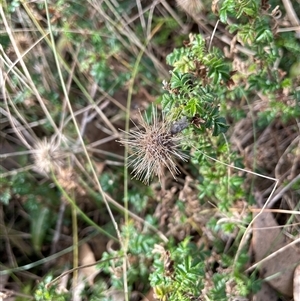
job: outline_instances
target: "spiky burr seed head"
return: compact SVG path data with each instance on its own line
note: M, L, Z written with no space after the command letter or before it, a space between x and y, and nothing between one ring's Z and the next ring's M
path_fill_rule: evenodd
M132 173L134 178L142 181L148 185L153 175L158 176L160 183L166 167L169 170L175 180L178 173L181 173L176 165L175 160L178 159L185 161L189 157L178 150L182 140L180 134L175 135L171 133L172 124L163 119L160 122L157 117L157 113L153 110L152 115L152 120L148 120L140 114L139 119L140 128L136 126L137 130L132 130L128 133L128 138L118 140L124 145L128 145L130 155L128 159L129 160L128 167L132 166L133 168Z

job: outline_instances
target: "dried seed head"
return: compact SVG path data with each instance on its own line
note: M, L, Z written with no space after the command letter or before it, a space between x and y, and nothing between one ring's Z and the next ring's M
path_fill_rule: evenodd
M34 162L34 170L44 175L49 175L51 171L58 172L63 165L63 160L64 154L59 147L59 145L55 144L53 139L48 140L45 138L42 140L40 140L35 143L32 155L32 158Z
M119 140L123 145L128 144L130 154L128 166L134 167L132 173L134 178L142 181L146 184L148 184L153 175L158 176L160 182L163 176L165 168L167 168L176 180L176 174L180 173L175 163L175 159L179 159L185 161L187 160L188 156L179 151L178 148L183 138L179 135L174 135L171 131L172 125L164 119L160 121L157 118L157 113L153 109L152 116L152 122L146 119L140 114L139 122L142 127L135 130L131 130L128 134L128 138Z
M27 34L23 33L16 33L14 36L15 42L20 53L21 54L22 54L32 45L32 41L31 37ZM17 55L12 45L11 45L7 48L6 52L10 59L13 61L17 60ZM27 59L27 56L26 56L22 58L25 60Z
M194 15L203 11L204 7L203 2L200 0L176 0L178 6L189 14L192 15Z

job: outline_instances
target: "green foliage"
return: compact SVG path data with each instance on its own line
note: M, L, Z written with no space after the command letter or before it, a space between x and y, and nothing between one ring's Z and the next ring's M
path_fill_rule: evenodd
M212 253L196 246L190 239L192 238L188 237L177 245L170 245L168 250L163 255L154 259L154 271L150 276L150 281L158 300L182 300L182 301L200 298L203 298L203 291L205 291L205 298L208 300L222 300L226 301L238 296L244 297L257 290L258 284L254 285L255 281L255 275L251 275L250 279L241 272L249 259L246 252L242 252L238 259L236 266L233 266L233 259L236 249L232 249L228 255L223 255L221 259L219 268L222 272L213 274L211 279L205 278L207 271L212 271L213 269L210 257ZM233 291L228 292L228 282Z
M37 288L34 293L34 296L36 301L54 301L52 300L61 301L66 301L70 300L70 294L66 293L58 293L57 290L57 285L48 285L51 281L53 277L51 275L47 275L42 282L40 282Z
M200 35L190 35L190 41L185 43L185 47L177 48L167 56L167 63L173 67L170 80L163 83L163 87L166 92L162 98L162 105L171 120L177 120L184 116L188 118L190 125L183 133L187 149L193 148L192 162L197 166L200 174L198 188L200 201L212 203L227 216L231 216L230 209L237 200L248 198L243 187L244 177L228 173L228 167L211 159L215 159L241 167L240 160L220 134L225 133L228 127L225 117L228 106L228 99L235 101L241 98L252 99L256 96L258 92L268 96L269 106L266 110L258 114L257 122L260 129L267 126L279 115L284 122L299 117L298 102L295 98L293 88L295 84L292 79L283 77L279 69L273 67L280 57L279 43L281 40L274 33L272 25L274 21L272 14L263 9L257 1L239 1L225 0L220 3L219 16L222 23L227 23L230 16L231 21L228 27L230 32L236 34L238 42L252 52L253 56L246 59L244 55L240 55L240 60L246 63L249 74L246 78L234 69L232 62L229 58L225 58L218 48L208 47L204 38ZM213 275L213 286L208 294L209 300L227 300L231 298L226 290L226 282L232 282L235 288L234 296L247 296L258 288L254 284L256 275L251 275L250 279L241 271L249 259L243 251L234 264L233 259L236 253L239 241L244 230L241 226L236 240L223 263L224 267L231 267L231 272ZM187 273L190 266L182 266L176 262L175 253L179 250L175 248L170 254L174 267L174 276L165 275L165 266L161 263L157 265L156 272L151 275L151 282L159 299L183 300L189 296L179 286L190 277ZM216 235L220 232L230 234L237 230L237 223L227 222L221 224L215 219L211 219L208 224ZM289 99L293 99L292 106L278 98L284 89L289 91ZM222 253L224 249L224 243L217 238L213 245L217 253ZM236 121L243 112L236 111L236 115L231 115ZM235 79L240 83L235 85ZM186 263L182 257L180 261ZM185 275L182 279L178 275ZM197 285L195 280L193 288Z
M127 278L129 291L133 292L138 284L138 292L147 293L151 284L158 300L199 300L205 290L205 300L232 300L240 296L245 297L259 289L257 275L244 273L244 268L249 260L245 249L236 257L239 244L249 217L236 221L231 210L237 202L252 202L244 186L244 177L221 162L242 168L243 162L231 148L227 131L229 126L247 115L244 109L246 103L249 107L260 97L266 99L264 107L257 112L253 112L256 130L263 130L278 118L284 123L300 117L299 66L300 46L293 33L276 33L276 19L272 13L272 8L264 8L259 0L228 0L218 1L218 17L222 23L222 30L228 30L233 36L230 56L199 34L192 34L183 47L177 45L186 37L177 34L178 22L165 13L156 16L151 10L143 12L145 19L151 15L152 25L146 28L134 19L127 19L126 32L120 16L132 8L132 1L126 0L114 5L107 1L96 9L104 9L106 19L88 18L91 8L80 1L61 1L52 4L59 12L59 18L53 21L53 31L56 41L67 41L71 46L66 52L76 51L63 56L68 65L68 56L74 59L72 73L67 74L66 68L62 68L74 109L87 105L83 86L90 91L96 91L93 97L101 108L107 106L100 96L99 89L111 95L127 91L137 54L141 51L157 54L171 39L176 47L165 59L172 69L169 81L164 81L163 87L165 92L160 99L164 113L171 122L186 118L188 125L182 132L182 145L186 152L190 152L190 163L183 167L196 179L191 188L199 195L195 202L199 205L212 204L217 214L209 218L205 225L212 238L209 247L197 246L191 237L175 243L172 238L164 247L167 251L158 255L153 253L159 244L163 249L159 236L131 221L121 229L122 238L128 249L126 254L128 262ZM33 247L37 253L41 252L43 243L47 241L50 228L54 225L55 217L54 213L61 195L47 183L41 184L34 178L24 173L20 173L7 180L0 179L0 203L9 206L14 194L22 197L22 205L28 216ZM111 288L123 292L123 270L124 250L115 245L111 252L103 252L103 261L99 266L110 281L98 280L93 288L84 292L84 297L89 300L110 300L104 292ZM45 53L45 57L27 58L36 68L30 68L31 76L55 123L59 124L62 117L63 105L61 87L52 59L48 62L52 82L49 86L41 84L38 62L47 57ZM29 111L27 101L33 97L33 92L21 83L22 76L10 75L8 88L13 91L9 97L20 113L15 120L39 121L44 113L39 106L32 106ZM156 216L147 204L154 194L152 188L146 188L134 182L128 192L129 211L140 214L144 220L159 228ZM158 64L154 63L148 54L144 54L138 67L138 75L135 79L134 91L139 92L145 85L149 94L156 90ZM119 168L113 169L116 173L104 171L99 178L103 191L119 202L123 201L123 178L119 174ZM36 300L70 300L70 296L57 294L54 286L46 286L51 280L50 275L39 286L35 293ZM174 204L180 212L179 225L191 222L185 211L186 202L175 200ZM53 124L47 119L34 134L53 135ZM76 137L74 127L71 123L63 128L63 135L70 141ZM15 12L20 5L20 1L9 1L8 12ZM44 3L38 3L35 9L45 11ZM8 36L3 34L1 40L6 47ZM146 40L145 29L151 33L151 41ZM118 120L118 115L112 110L111 120ZM101 204L97 209L103 215L105 205ZM235 58L243 67L237 70ZM230 237L230 247L226 246L226 237ZM124 219L117 214L117 222ZM124 106L122 97L118 104ZM182 187L182 177L177 187ZM113 229L112 222L106 228ZM135 7L131 12L136 16ZM229 293L228 284L233 288ZM15 66L16 71L24 72ZM101 202L98 195L95 200ZM156 31L161 26L164 30ZM46 49L46 42L41 48Z
M287 32L285 33L281 33L276 39L276 44L278 48L282 49L283 52L282 57L280 63L280 68L281 68L287 72L288 72L291 77L294 77L290 70L294 64L297 64L300 52L300 46L298 41L294 33L292 32Z
M137 183L137 184L133 186L130 190L128 194L128 200L132 207L132 210L138 213L140 213L144 210L145 210L149 199L152 193L152 192L149 188L149 187L144 185L142 186Z
M255 18L259 15L258 12L258 8L259 10L258 4L256 0L243 0L239 1L229 0L224 0L222 3L219 13L220 21L226 24L228 20L228 16L237 18L238 19L242 17Z
M8 187L4 189L3 190L3 186L1 189L0 202L5 205L8 205L9 201L11 198L11 193L9 187Z
M149 289L147 282L149 275L149 271L153 255L152 252L155 244L159 243L159 238L156 236L146 232L138 232L133 222L128 222L130 223L122 228L122 236L128 248L127 256L130 261L130 265L127 270L127 282L129 290L132 291L133 286L136 282L140 283L141 289L145 294L148 288ZM102 268L104 272L110 275L111 286L118 290L123 290L123 279L122 274L123 258L124 254L122 249L110 253L104 252L102 256L103 262L99 264L99 268Z
M173 39L173 35L174 31L176 31L178 27L178 23L172 18L171 17L169 18L165 16L164 17L160 17L154 16L153 20L155 23L156 24L160 25L164 24L164 30L159 33L159 35L155 35L153 38L153 43L154 41L155 45L160 45L164 46L168 42L171 35ZM174 39L176 39L181 38L176 35L174 35Z
M1 179L0 177L0 203L5 204L3 205L8 205L12 195L12 191L11 186L12 186L12 182L7 179L2 177Z
M171 78L169 82L164 82L164 89L168 91L163 96L162 103L164 110L169 111L171 115L178 119L184 116L192 120L197 117L201 118L201 123L196 126L202 130L206 129L211 129L214 136L226 131L228 126L224 117L220 116L220 112L219 108L220 102L218 97L226 87L226 83L231 79L230 66L226 63L222 54L218 49L214 48L210 51L207 50L205 41L201 35L195 35L190 38L190 42L185 48L175 49L167 58L167 63L174 67Z
M215 203L221 211L228 212L229 208L233 205L236 200L245 197L245 191L242 185L244 181L243 177L236 175L232 175L228 173L228 167L224 164L213 161L206 156L209 156L222 162L233 162L233 166L242 167L236 153L231 152L229 146L223 136L215 137L209 137L202 134L198 136L198 140L194 142L194 146L197 149L193 152L192 161L193 163L198 166L199 173L201 176L199 180L199 184L197 186L199 193L199 199L204 202L207 201Z
M160 257L155 259L154 264L155 271L150 276L150 280L151 284L154 288L157 300L191 300L191 298L199 298L201 294L201 290L203 289L203 283L202 279L205 274L204 262L203 260L207 254L193 243L191 242L189 237L188 237L177 246L173 246L171 251L166 252L164 260L163 262Z
M15 194L26 197L26 201L24 203L24 207L29 216L30 222L30 227L32 243L33 247L36 252L40 252L49 230L55 221L55 215L51 212L50 207L54 208L53 207L58 204L57 201L59 200L58 193L53 190L47 183L36 185L35 180L31 178L25 173L20 173L16 175L11 178L12 186L12 193ZM43 196L47 196L46 200Z
M299 117L299 112L295 103L291 106L286 104L278 95L281 95L283 88L289 91L287 98L294 98L293 94L295 89L296 82L293 77L289 78L282 76L282 71L278 68L274 68L275 63L280 61L280 67L287 72L291 71L290 75L294 76L291 66L297 62L300 54L299 44L296 40L295 35L290 33L276 34L276 27L273 26L277 21L273 11L274 7L264 7L256 1L235 1L227 0L222 2L220 9L220 17L222 22L227 23L227 15L234 21L227 25L230 32L236 34L237 40L239 42L253 52L253 56L244 61L248 66L249 75L241 84L230 92L232 97L235 93L235 98L239 98L241 93L249 99L254 99L258 91L268 97L271 101L270 106L271 110L266 110L269 112L262 112L262 118L264 114L271 115L268 119L272 119L272 116L280 115L283 120L288 120ZM288 51L289 55L285 55Z
M85 300L94 301L112 301L114 300L114 296L109 296L109 294L106 294L106 293L108 289L108 285L105 281L99 280L92 286L92 287L86 290L81 294L83 299Z
M8 7L8 11L12 13L15 12L16 8L18 8L20 5L20 1L18 0L11 0L13 1L8 1L10 2Z

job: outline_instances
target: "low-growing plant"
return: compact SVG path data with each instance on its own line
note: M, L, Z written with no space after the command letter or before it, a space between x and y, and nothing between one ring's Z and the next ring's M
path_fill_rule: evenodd
M300 48L295 35L278 32L281 8L272 2L252 0L236 1L232 0L214 1L207 23L210 34L186 33L184 25L178 35L181 19L175 18L174 7L166 2L150 4L142 9L140 1L133 5L132 1L106 1L84 5L78 0L49 4L45 1L32 6L23 1L14 1L0 8L1 17L17 12L21 16L25 15L25 24L14 24L13 18L5 22L7 31L0 41L9 53L8 39L17 40L9 31L9 23L34 29L30 40L39 51L37 56L17 54L17 62L3 54L1 58L6 74L3 86L4 103L0 108L11 126L6 132L8 139L22 145L17 165L28 165L26 170L0 171L7 177L0 180L0 204L14 217L11 203L18 203L27 221L19 224L29 226L30 242L35 254L52 254L49 245L61 228L54 228L56 222L68 229L72 224L73 264L77 269L79 238L78 225L94 229L104 235L100 264L93 262L101 272L93 285L82 290L81 300L112 300L119 294L126 300L140 299L152 289L156 300L249 300L260 288L257 271L251 272L244 271L251 260L248 251L247 233L253 221L249 208L254 202L254 179L247 179L247 170L256 176L268 169L257 163L255 155L248 160L246 151L243 158L240 143L234 148L231 138L236 124L246 118L252 121L246 132L252 134L255 145L257 133L277 120L282 124L291 124L289 129L294 134L300 112L299 74L292 69L297 66ZM37 287L34 294L36 300L72 300L71 293L60 294L55 287L46 285L52 280L47 276ZM128 165L123 169L123 158L120 153L119 143L129 149ZM152 93L158 98L146 113L134 109L154 99ZM0 274L12 274L20 270L2 263ZM134 123L132 130L116 130L123 127L124 115ZM95 144L87 127L93 122L92 131L102 132ZM109 144L105 151L96 147L108 141L118 141L112 148ZM58 219L56 212L65 210L66 202L70 209L65 217ZM161 60L170 51L166 58L170 75ZM205 7L193 1L193 5L199 10ZM132 94L138 95L135 103L131 105ZM124 92L129 89L126 109ZM255 104L259 98L263 101L258 108ZM269 179L276 183L272 170ZM193 9L184 9L194 17ZM138 119L131 114L133 110L137 111ZM27 253L18 264L23 265ZM128 171L133 175L130 181L127 176ZM173 39L172 47L166 46ZM163 80L159 87L158 78Z

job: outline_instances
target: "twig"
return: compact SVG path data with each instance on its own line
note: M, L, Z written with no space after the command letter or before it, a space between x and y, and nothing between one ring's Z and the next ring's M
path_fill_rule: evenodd
M282 197L284 193L288 191L291 187L293 185L299 180L300 180L300 174L296 177L288 184L276 195L270 200L265 208L270 208Z
M290 0L282 0L282 1L287 13L287 15L290 21L293 26L300 26L300 21L296 13ZM298 38L300 38L300 30L295 30L297 39Z

